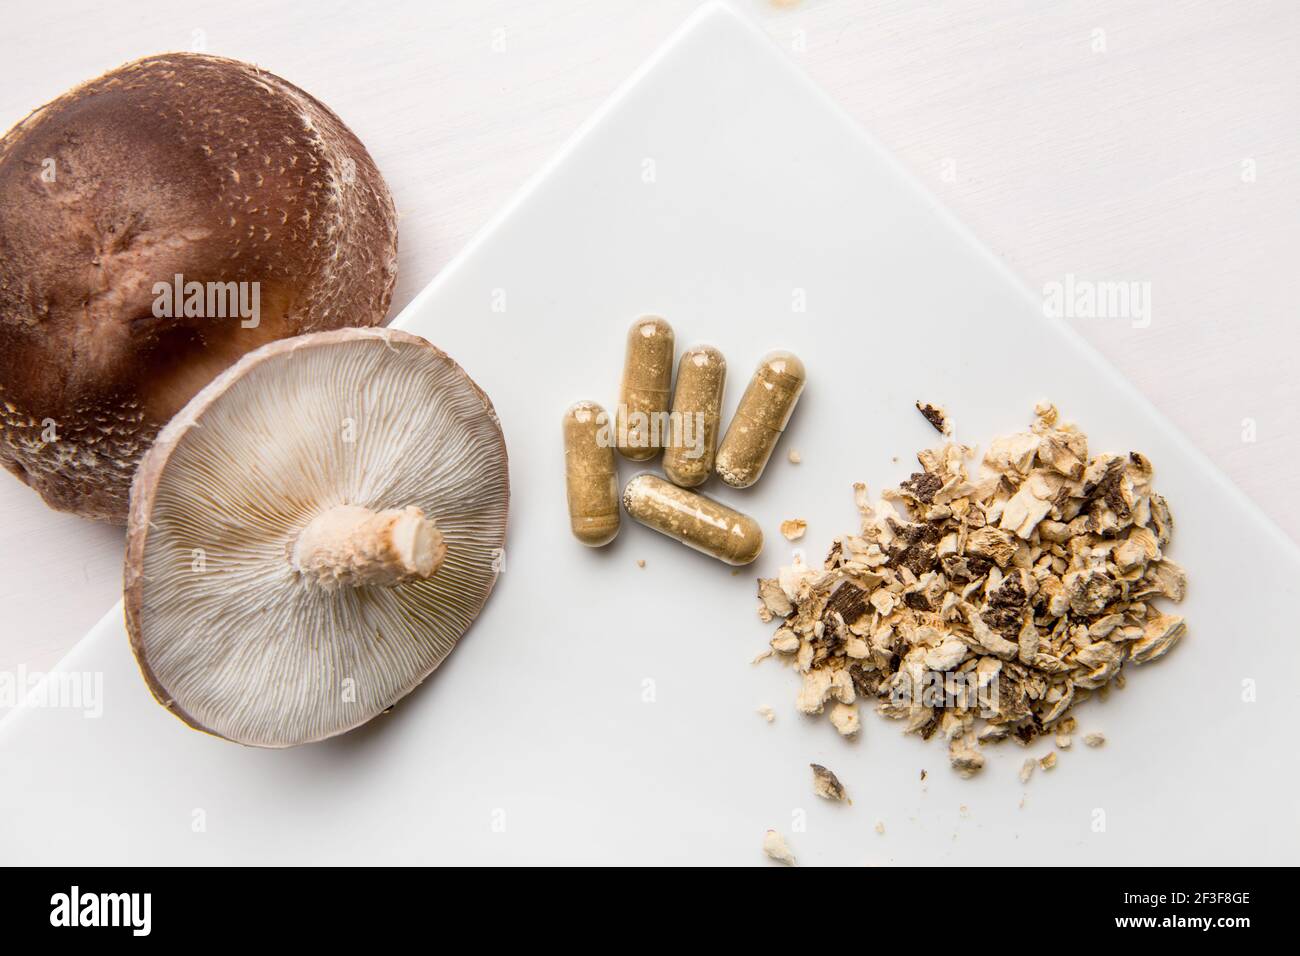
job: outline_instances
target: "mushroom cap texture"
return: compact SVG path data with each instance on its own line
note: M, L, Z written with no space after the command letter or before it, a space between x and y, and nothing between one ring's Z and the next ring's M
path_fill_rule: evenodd
M133 486L125 568L125 605L128 634L143 676L158 701L196 729L248 745L282 747L329 738L366 722L407 694L440 664L480 612L495 582L503 553L509 498L507 454L499 421L488 398L450 357L415 335L391 329L345 329L276 341L245 356L205 388L166 425L141 463ZM388 587L348 587L328 592L294 570L289 557L298 533L322 510L344 503L378 509L416 505L435 521L448 551L433 577Z
M332 111L297 87L250 64L206 55L179 53L142 58L76 88L27 116L0 139L0 463L40 493L51 507L118 523L125 521L132 473L160 427L204 385L244 353L272 340L317 330L381 324L387 312L396 279L397 218L388 189L365 147ZM246 329L239 318L155 317L155 283L172 283L179 273L185 282L258 283L260 324Z

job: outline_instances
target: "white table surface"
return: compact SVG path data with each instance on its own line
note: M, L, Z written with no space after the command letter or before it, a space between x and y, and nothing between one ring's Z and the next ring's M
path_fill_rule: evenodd
M1284 0L1150 2L954 3L735 0L852 114L926 181L1034 289L1063 278L1148 282L1152 291L1152 322L1143 329L1126 320L1077 320L1081 332L1294 538L1300 538L1300 500L1276 489L1293 487L1300 462L1299 316L1292 294L1300 236L1300 88L1293 61L1300 44L1300 5ZM141 55L196 47L258 63L305 88L334 108L366 143L386 177L401 213L400 276L392 313L408 303L604 99L697 6L697 0L440 0L399 4L215 2L105 4L66 0L9 7L0 41L0 124L8 125L76 83ZM119 597L121 531L48 511L30 490L0 474L0 671L51 667Z

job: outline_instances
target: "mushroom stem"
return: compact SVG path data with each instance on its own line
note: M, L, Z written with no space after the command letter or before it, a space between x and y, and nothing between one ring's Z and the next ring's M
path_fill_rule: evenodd
M295 569L326 590L347 586L389 586L430 577L442 563L446 550L441 534L420 508L414 506L377 512L361 506L341 505L327 509L310 522L299 535L290 553L290 562Z

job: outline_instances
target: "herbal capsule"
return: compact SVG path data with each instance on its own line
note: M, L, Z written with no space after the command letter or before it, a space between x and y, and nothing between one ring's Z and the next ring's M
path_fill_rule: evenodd
M716 455L716 471L725 483L736 488L748 488L759 479L791 415L805 384L806 374L802 361L788 351L773 351L763 358L748 385Z
M595 402L584 401L577 403L566 411L563 423L567 495L572 533L585 545L599 547L609 543L618 534L621 518L619 507L618 478L607 413Z
M684 352L679 364L670 420L671 430L663 461L664 472L671 481L681 487L695 487L705 482L713 468L719 427L720 411L726 375L726 362L721 352L711 346L701 345Z
M710 556L732 565L743 565L752 562L762 550L763 538L759 525L751 518L695 492L680 488L652 474L643 473L631 479L623 491L623 503L629 514L640 523Z
M654 316L644 316L635 322L629 330L617 417L617 448L629 460L643 461L654 457L666 442L674 349L674 335L671 327L664 319Z

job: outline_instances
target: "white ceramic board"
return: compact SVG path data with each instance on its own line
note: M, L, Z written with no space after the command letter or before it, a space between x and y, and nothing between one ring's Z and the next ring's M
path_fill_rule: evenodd
M283 753L247 749L191 732L153 703L135 669L116 607L61 664L61 675L102 674L102 714L27 705L0 724L0 858L7 863L755 863L765 827L782 829L802 863L885 864L1296 862L1300 845L1296 757L1289 733L1298 643L1290 607L1300 565L1296 549L1065 326L1043 318L1039 302L753 28L726 7L709 6L691 20L396 322L447 349L493 397L510 445L513 500L506 566L483 616L440 670L391 714L344 738ZM770 634L753 614L753 579L790 558L776 527L783 518L806 517L810 557L856 523L850 483L891 484L912 470L911 454L936 436L910 405L917 397L946 404L969 442L1027 425L1034 402L1048 396L1091 434L1094 449L1147 452L1179 522L1172 554L1191 574L1190 635L1166 660L1131 673L1128 689L1079 708L1080 731L1105 731L1104 749L1074 748L1023 788L1015 773L1026 752L1012 743L993 749L982 777L958 780L939 741L923 742L867 711L856 743L793 711L797 678L776 662L748 663ZM771 346L803 355L812 379L769 474L750 492L710 491L760 518L770 543L757 564L739 574L629 523L613 547L589 552L567 534L559 416L578 397L614 402L625 328L641 312L667 315L682 342L716 343L730 359L729 413L754 362ZM853 794L853 806L825 804L810 793L808 764L829 765ZM771 725L754 712L765 704L778 712Z

